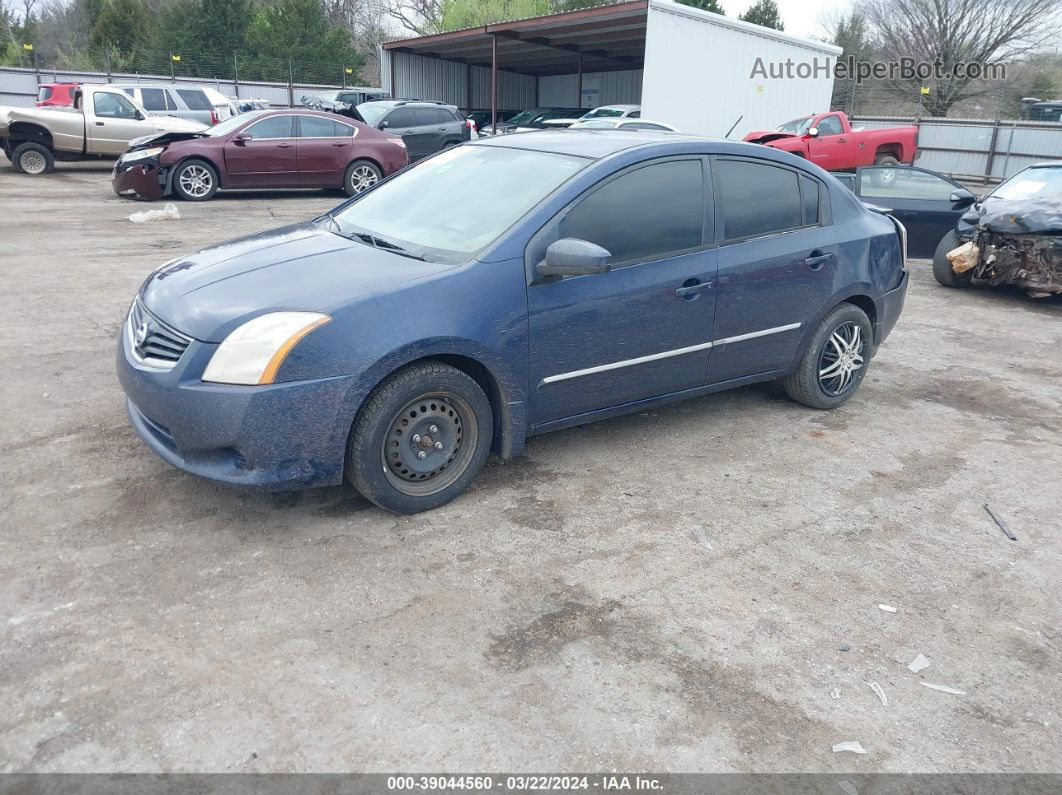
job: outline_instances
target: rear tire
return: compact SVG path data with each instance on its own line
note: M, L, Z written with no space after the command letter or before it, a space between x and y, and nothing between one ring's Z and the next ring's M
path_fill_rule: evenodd
M972 272L968 271L961 273L956 273L946 254L961 244L957 234L954 230L947 233L937 246L933 259L933 274L940 285L952 288L969 287L972 281Z
M45 174L54 170L54 158L50 150L42 144L31 142L25 142L16 147L12 153L11 161L14 168L18 172L33 176Z
M344 175L344 189L348 196L354 196L364 192L374 186L383 179L382 170L369 160L356 160L349 165Z
M172 190L181 199L194 202L207 201L215 195L219 186L218 174L211 164L202 159L190 159L181 163L174 172L172 178Z
M478 384L461 370L437 361L425 361L397 371L376 388L360 410L353 426L347 454L347 477L357 491L380 507L399 513L410 514L439 507L461 494L476 477L486 462L492 443L493 420L490 402Z
M894 169L881 169L871 172L871 179L875 186L880 187L889 187L895 182L897 173ZM894 166L899 164L899 160L894 156L890 154L880 154L875 157L874 166Z
M846 402L857 390L863 379L871 357L873 341L871 324L866 314L853 304L843 303L832 309L820 323L808 342L795 371L781 380L790 398L799 403L816 409L832 409Z

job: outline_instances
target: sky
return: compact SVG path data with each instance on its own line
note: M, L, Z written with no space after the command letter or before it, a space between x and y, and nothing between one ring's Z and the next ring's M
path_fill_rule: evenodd
M820 17L835 12L844 12L851 4L850 0L776 0L785 28L786 32L809 38L822 36L822 27L819 21ZM736 17L747 10L755 0L720 0L728 17Z

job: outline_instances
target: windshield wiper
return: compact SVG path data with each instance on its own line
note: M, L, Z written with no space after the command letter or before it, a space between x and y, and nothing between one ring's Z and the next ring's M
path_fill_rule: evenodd
M397 254L425 262L425 257L414 253L392 242L369 233L361 232L350 232L351 235L377 248L392 251Z

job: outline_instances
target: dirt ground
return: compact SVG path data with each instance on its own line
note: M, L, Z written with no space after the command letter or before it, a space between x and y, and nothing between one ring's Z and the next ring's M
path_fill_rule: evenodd
M905 313L852 402L827 414L797 406L772 386L749 388L533 439L525 456L507 464L493 461L469 493L445 508L412 518L387 515L344 487L277 496L235 493L172 469L140 443L127 424L113 366L116 332L135 291L149 270L182 251L314 215L341 198L321 193L223 196L205 205L179 204L182 220L135 225L126 216L143 207L112 195L105 166L73 166L39 179L16 175L0 158L0 327L2 331L0 450L0 771L376 771L403 770L894 771L1059 771L1062 757L1062 302L1035 301L1010 290L949 291L936 285L925 262L916 264ZM1009 542L982 508L987 500L1019 538ZM866 755L832 753L846 739L862 742ZM921 652L932 664L918 675L906 667ZM958 688L961 696L922 687L927 682Z

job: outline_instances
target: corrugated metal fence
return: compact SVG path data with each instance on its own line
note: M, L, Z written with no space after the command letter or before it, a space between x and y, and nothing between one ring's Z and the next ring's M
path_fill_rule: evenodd
M917 165L935 171L961 177L997 180L1005 179L1031 164L1048 160L1062 160L1062 123L1007 120L942 119L932 118L919 121ZM872 129L911 124L911 118L857 116L852 119L853 126Z
M309 90L341 88L337 85L243 81L238 82L205 78L179 77L173 82L169 76L129 73L114 73L79 71L43 71L13 67L0 67L0 105L32 107L36 101L38 84L50 82L121 83L170 83L207 85L215 88L226 96L267 100L272 106L285 107L298 105L301 94Z

